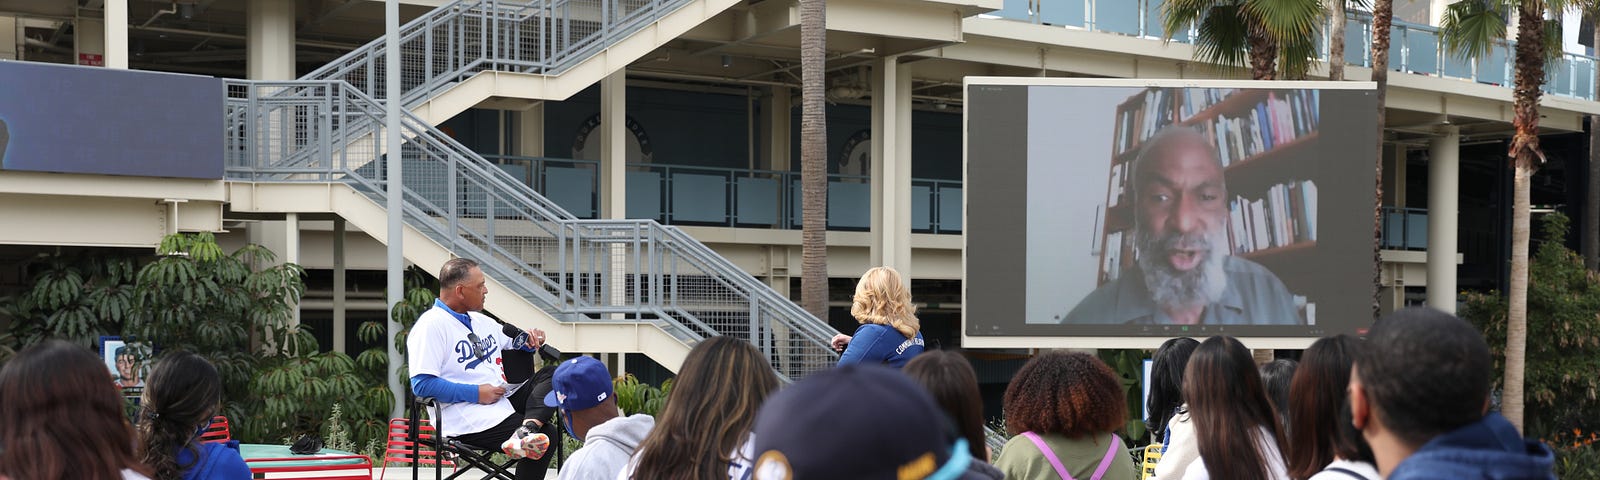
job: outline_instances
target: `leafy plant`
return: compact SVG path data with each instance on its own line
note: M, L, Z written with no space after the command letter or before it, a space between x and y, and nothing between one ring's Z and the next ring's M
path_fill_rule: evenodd
M1125 441L1138 445L1148 443L1146 426L1141 418L1143 396L1141 379L1143 371L1143 359L1147 354L1141 350L1125 350L1101 349L1098 357L1116 372L1123 389L1129 418L1125 427Z
M1527 433L1532 436L1558 435L1562 432L1591 429L1595 418L1600 417L1600 378L1593 373L1600 370L1600 300L1600 277L1584 268L1581 257L1563 245L1568 228L1568 219L1559 213L1544 216L1543 240L1532 260L1528 297L1528 336L1526 362ZM1465 293L1466 306L1462 315L1482 329L1495 359L1496 384L1502 383L1507 323L1505 297L1492 293Z
M614 379L614 389L618 407L627 415L641 413L653 416L660 412L664 405L672 384L672 379L664 381L660 389L641 382L630 373Z

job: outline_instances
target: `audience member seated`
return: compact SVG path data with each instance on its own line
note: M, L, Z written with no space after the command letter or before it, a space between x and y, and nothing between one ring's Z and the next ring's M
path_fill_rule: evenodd
M1081 352L1047 351L1033 358L1019 370L1006 390L1003 404L1007 433L1014 436L1005 444L995 464L1009 480L1038 480L1068 478L1100 480L1135 480L1138 475L1124 444L1114 432L1124 425L1126 414L1125 392L1115 373L1099 359Z
M761 409L755 425L757 462L753 476L754 480L999 480L984 470L974 469L967 442L923 388L889 367L877 365L846 365L811 375L774 395Z
M1553 452L1541 443L1524 439L1507 419L1489 410L1493 366L1487 344L1475 328L1452 315L1427 308L1411 308L1389 314L1374 325L1354 365L1348 390L1353 420L1374 451L1379 472L1390 480L1435 479L1553 479Z
M1155 441L1161 443L1161 455L1151 479L1178 479L1199 456L1194 435L1194 428L1182 395L1184 372L1190 357L1199 344L1197 340L1185 337L1166 340L1153 355L1150 385L1151 392L1147 404L1149 415L1145 422Z
M583 444L559 469L559 480L614 480L619 476L654 425L654 420L650 415L639 414L623 417L616 404L613 380L604 364L592 357L580 356L563 362L554 372L553 390L543 399L547 406L558 408L568 433Z
M1260 375L1249 350L1232 337L1216 336L1203 341L1191 356L1184 378L1184 392L1195 427L1195 434L1200 460L1191 464L1182 476L1184 480L1218 479L1223 480L1283 480L1288 478L1282 453L1284 449L1277 418L1263 388Z
M1259 369L1266 394L1275 411L1286 438L1290 427L1288 419L1290 389L1290 385L1298 366L1296 360L1286 359L1276 359L1270 362L1260 365Z
M1354 355L1360 346L1360 340L1347 334L1318 339L1304 353L1291 383L1289 405L1288 470L1293 480L1379 480L1371 450L1352 425L1347 392Z
M154 480L250 480L253 476L240 454L237 441L222 443L202 443L199 438L216 414L221 403L222 389L220 376L212 363L192 353L179 351L168 354L157 363L146 381L138 420L139 452L142 461L152 467Z
M843 352L837 365L861 363L885 364L900 369L912 358L924 350L924 339L920 331L919 319L915 316L916 308L911 302L909 289L898 272L888 267L876 267L867 271L858 282L852 301L851 313L861 325L853 335L837 334L831 341L833 348Z
M544 479L550 459L543 457L550 438L543 431L550 411L540 408L539 397L508 395L508 390L539 390L539 374L522 384L510 384L503 366L502 350L537 351L544 343L544 332L535 329L509 336L495 320L481 313L487 294L486 280L476 261L457 257L446 262L439 272L440 293L432 308L422 313L407 338L411 388L418 397L433 397L439 404L439 418L432 419L442 435L483 450L495 450L522 455L516 466L517 480Z
M665 404L657 416L655 426L639 447L638 452L618 480L639 479L673 479L696 480L721 477L724 472L729 480L747 480L754 463L752 427L760 407L779 387L779 380L767 359L750 342L720 335L702 341L689 352L675 379Z
M990 455L983 426L982 401L974 370L966 358L955 352L939 350L925 352L908 362L903 370L905 374L928 390L944 412L954 421L960 434L967 440L969 451L980 468L990 469Z
M150 470L136 460L132 429L126 418L120 393L101 358L85 348L61 340L49 340L23 350L0 369L0 478L23 480L90 479L96 480L147 479Z

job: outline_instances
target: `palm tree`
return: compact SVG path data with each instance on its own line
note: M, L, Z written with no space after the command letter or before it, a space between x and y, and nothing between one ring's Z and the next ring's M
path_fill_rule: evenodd
M1188 31L1191 24L1197 25L1197 34L1194 40L1196 60L1229 68L1238 68L1248 64L1253 80L1273 80L1281 76L1286 79L1303 79L1316 61L1317 30L1325 13L1320 0L1173 0L1161 11L1167 42L1175 33Z
M801 303L804 309L823 321L828 321L827 303L828 299L826 235L827 172L826 165L825 65L826 45L825 0L800 0L802 93L801 146L802 220L802 276Z
M1441 39L1450 51L1464 58L1479 58L1503 37L1511 8L1517 8L1518 30L1515 56L1513 125L1515 129L1508 152L1514 172L1512 230L1512 254L1508 303L1507 341L1501 413L1521 431L1524 417L1524 379L1527 324L1528 263L1531 178L1545 158L1539 147L1538 126L1539 118L1538 107L1545 75L1545 65L1549 54L1559 54L1559 45L1552 52L1548 42L1559 39L1559 30L1551 32L1545 18L1551 7L1560 7L1557 1L1533 0L1464 0L1448 6L1441 27Z
M1375 157L1375 192L1373 208L1373 286L1381 285L1382 264L1380 247L1383 235L1382 208L1383 188L1383 142L1386 119L1386 99L1389 49L1390 45L1390 27L1392 23L1392 0L1375 0L1373 7L1371 55L1371 79L1376 85L1376 113L1377 145L1378 151ZM1380 317L1382 309L1378 289L1374 287L1371 305L1374 319Z
M1336 81L1344 81L1344 62L1345 50L1344 39L1346 28L1346 0L1332 0L1330 6L1329 59L1329 80Z

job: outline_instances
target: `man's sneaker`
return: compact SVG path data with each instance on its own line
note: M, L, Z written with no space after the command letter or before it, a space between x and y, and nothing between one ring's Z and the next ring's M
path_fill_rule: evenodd
M544 456L550 445L549 437L542 433L534 432L530 425L525 424L516 431L509 439L502 443L502 452L514 459L527 458L537 460Z

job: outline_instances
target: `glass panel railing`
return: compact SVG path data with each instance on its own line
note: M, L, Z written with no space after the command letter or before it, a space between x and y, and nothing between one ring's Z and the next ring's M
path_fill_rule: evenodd
M1382 245L1384 249L1397 250L1426 250L1428 241L1428 214L1426 209L1389 207L1383 207L1383 220Z
M656 220L665 224L763 228L799 229L801 225L799 174L795 172L647 164L629 164L627 175L626 210L628 218ZM580 218L595 218L598 214L598 165L597 161L531 157L484 155L513 178L529 186ZM954 180L912 179L912 230L918 233L954 234L962 232L962 182ZM871 185L869 176L829 175L828 228L844 230L864 230L870 228L870 197ZM435 197L447 196L442 187Z
M1168 0L1015 0L1006 0L1004 8L991 14L1000 18L1119 34L1160 38L1163 33L1160 10ZM1388 68L1396 71L1474 81L1490 85L1509 86L1509 74L1512 69L1510 49L1514 42L1501 42L1481 59L1461 59L1441 50L1438 28L1396 21L1392 26ZM1563 62L1549 67L1552 76L1545 89L1553 94L1588 100L1595 100L1593 81L1596 57L1565 53ZM1363 12L1350 12L1344 37L1346 64L1366 67L1370 66L1371 16ZM1173 41L1183 43L1192 42L1192 29L1174 36Z
M1131 36L1137 36L1141 34L1140 26L1143 9L1139 1L1100 1L1094 3L1093 11L1095 20L1095 29L1099 31L1118 33Z

